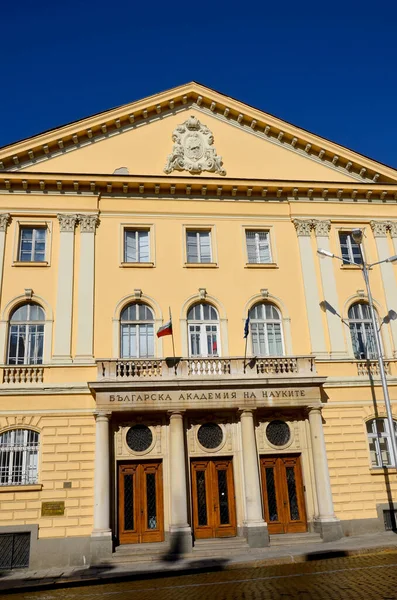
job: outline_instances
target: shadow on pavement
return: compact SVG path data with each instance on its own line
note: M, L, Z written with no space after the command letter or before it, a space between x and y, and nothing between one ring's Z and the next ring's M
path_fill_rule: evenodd
M309 553L304 556L307 562L314 561L325 560L335 558L340 558L349 556L349 553L343 550L331 550L327 551L322 551Z

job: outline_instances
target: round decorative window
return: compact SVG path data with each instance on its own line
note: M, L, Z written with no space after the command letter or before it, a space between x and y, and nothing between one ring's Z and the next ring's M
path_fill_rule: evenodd
M151 446L153 439L152 431L146 425L140 424L136 424L129 429L126 436L126 442L130 449L136 452L143 452Z
M200 426L197 435L199 443L205 448L210 449L216 448L222 444L223 438L223 432L221 427L215 423L209 422Z
M281 420L274 420L269 423L266 429L266 435L268 440L272 445L277 446L284 446L289 442L291 435L290 429L287 423Z

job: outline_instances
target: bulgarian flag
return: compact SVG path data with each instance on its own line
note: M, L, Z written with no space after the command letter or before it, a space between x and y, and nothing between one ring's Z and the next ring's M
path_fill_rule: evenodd
M172 330L172 321L171 319L159 328L157 332L157 336L158 338L169 335L172 335L173 331Z

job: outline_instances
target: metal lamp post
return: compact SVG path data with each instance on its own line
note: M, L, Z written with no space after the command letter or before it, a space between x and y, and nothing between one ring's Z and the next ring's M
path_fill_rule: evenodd
M352 234L353 240L359 245L362 258L362 265L358 264L338 256L324 249L318 249L317 252L320 257L326 257L335 258L345 263L347 262L361 268L366 287L371 318L374 334L377 359L379 366L382 387L386 409L388 423L390 434L392 454L392 465L397 468L397 445L393 419L388 387L385 373L384 364L381 347L380 335L376 319L369 278L369 270L376 265L388 262L393 262L397 261L397 254L386 259L371 264L367 264L364 259L364 255L362 245L363 233L361 229L353 229Z

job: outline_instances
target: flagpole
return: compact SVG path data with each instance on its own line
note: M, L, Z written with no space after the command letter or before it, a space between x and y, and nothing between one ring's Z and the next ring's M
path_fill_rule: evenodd
M169 316L171 325L171 329L172 345L173 350L174 366L175 374L177 373L176 360L175 352L174 335L173 328L171 310L169 306Z
M245 322L244 330L245 344L245 349L244 360L243 365L244 373L245 375L246 369L246 363L247 347L249 332L249 312L248 312L246 321Z
M244 363L244 375L246 371L246 358L247 350L248 336L246 336L245 341L245 348L244 361L243 365Z

